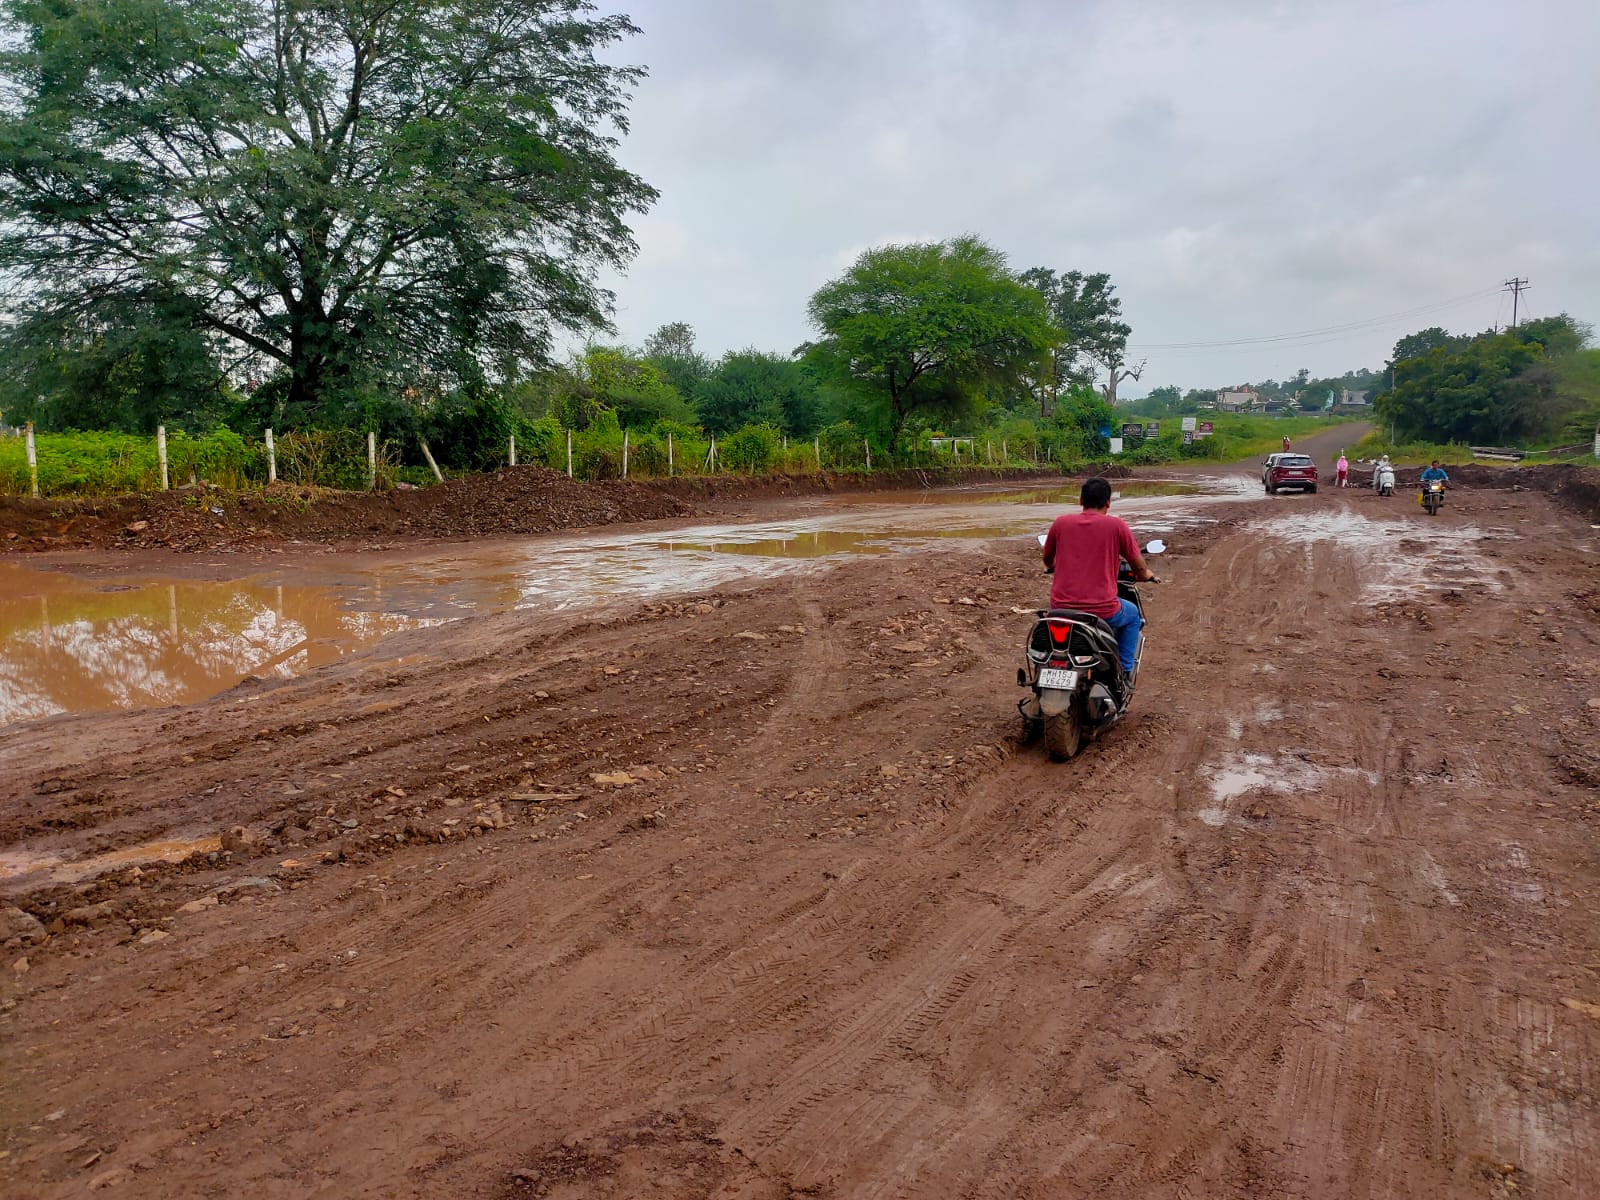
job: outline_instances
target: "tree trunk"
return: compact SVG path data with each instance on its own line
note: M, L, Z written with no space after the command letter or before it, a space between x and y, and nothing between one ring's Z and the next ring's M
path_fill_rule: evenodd
M290 332L290 381L287 408L300 420L305 421L321 407L330 383L332 361L328 341L328 323L316 298L309 295L302 310L293 314Z

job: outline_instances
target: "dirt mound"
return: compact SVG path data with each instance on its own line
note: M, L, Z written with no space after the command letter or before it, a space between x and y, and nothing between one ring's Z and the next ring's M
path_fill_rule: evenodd
M1474 490L1519 490L1544 492L1563 507L1587 517L1591 521L1600 520L1600 468L1563 464L1528 466L1498 466L1474 463L1446 467L1452 486ZM1397 485L1402 488L1417 487L1422 467L1403 467L1396 471Z
M287 540L333 543L361 539L405 537L452 538L535 534L567 529L682 516L692 510L684 501L650 486L620 482L582 483L543 467L521 466L451 480L433 487L358 494L278 484L271 489L234 493L203 487L105 500L0 500L0 546L34 550L68 547L203 550Z
M1018 480L1057 479L1062 475L1056 467L1016 467L1012 468L966 468L910 469L847 474L815 473L794 474L693 476L651 482L650 487L668 494L700 500L754 499L774 497L924 489Z

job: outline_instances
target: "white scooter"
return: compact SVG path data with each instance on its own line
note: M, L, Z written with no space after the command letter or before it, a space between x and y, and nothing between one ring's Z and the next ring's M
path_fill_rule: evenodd
M1395 475L1392 465L1385 463L1380 463L1375 469L1374 474L1373 485L1378 495L1386 497L1394 495L1395 487Z

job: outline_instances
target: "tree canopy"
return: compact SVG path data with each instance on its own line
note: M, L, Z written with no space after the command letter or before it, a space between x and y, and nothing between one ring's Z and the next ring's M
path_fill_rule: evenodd
M726 433L748 424L767 424L797 438L810 438L821 425L821 403L817 382L801 363L787 357L752 349L727 353L696 389L695 400L700 419L707 432Z
M845 274L820 288L810 300L809 319L822 336L806 350L825 376L845 382L884 404L891 434L897 436L913 412L954 412L974 402L988 386L1013 384L1058 342L1059 335L1037 290L1018 281L1006 268L1004 256L974 236L965 236L938 243L890 245L865 251Z
M625 16L599 16L586 0L321 0L104 0L92 5L53 0L3 0L15 36L0 57L0 81L9 99L0 117L0 263L8 341L82 346L125 324L189 334L219 352L223 369L285 375L290 402L316 405L332 392L369 387L469 387L546 357L555 330L604 327L611 296L596 283L600 268L622 266L635 247L625 220L656 194L613 158L636 68L607 65L601 54L636 30Z
M1393 365L1394 387L1377 396L1377 412L1403 434L1435 441L1505 444L1553 434L1591 399L1582 385L1582 372L1571 365L1588 338L1588 329L1564 315L1526 322L1517 328L1470 337L1451 336L1436 328L1399 340Z
M1061 339L1043 360L1043 370L1035 374L1032 387L1044 416L1060 391L1073 385L1093 383L1100 369L1108 371L1108 400L1114 404L1119 372L1123 378L1138 376L1124 367L1126 343L1132 328L1121 320L1121 303L1106 273L1086 274L1075 269L1059 274L1050 268L1032 268L1019 275L1021 281L1040 292L1051 317L1061 331Z

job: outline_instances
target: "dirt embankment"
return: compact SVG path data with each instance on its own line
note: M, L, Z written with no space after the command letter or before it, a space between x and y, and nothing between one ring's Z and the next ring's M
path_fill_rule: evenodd
M331 544L382 541L517 536L684 516L770 498L884 490L923 489L969 483L1057 476L1057 471L1028 469L931 471L912 470L840 475L830 474L694 477L646 482L577 482L544 467L522 466L452 479L438 486L370 493L337 491L286 485L235 493L205 486L180 488L164 493L104 498L34 500L0 496L0 551L161 548L188 551L227 549L288 540Z
M1546 493L1559 505L1592 521L1600 520L1600 468L1565 464L1529 466L1494 466L1482 464L1464 464L1445 467L1453 487L1481 491L1534 491ZM1415 488L1418 484L1423 465L1397 467L1396 482L1399 488ZM1355 483L1370 483L1370 464L1365 464L1352 473Z
M252 684L193 707L43 720L0 733L0 844L13 875L0 889L0 1193L21 1198L124 1197L791 1198L1230 1197L1588 1200L1600 1175L1600 950L1595 741L1600 734L1600 539L1537 492L1465 496L1437 517L1368 494L1327 492L1210 506L1149 590L1150 647L1131 719L1064 766L1019 743L1010 673L1044 577L1025 537L879 557L611 616L500 614L409 633L402 662L359 655L282 684ZM152 848L203 839L184 863L150 862Z

